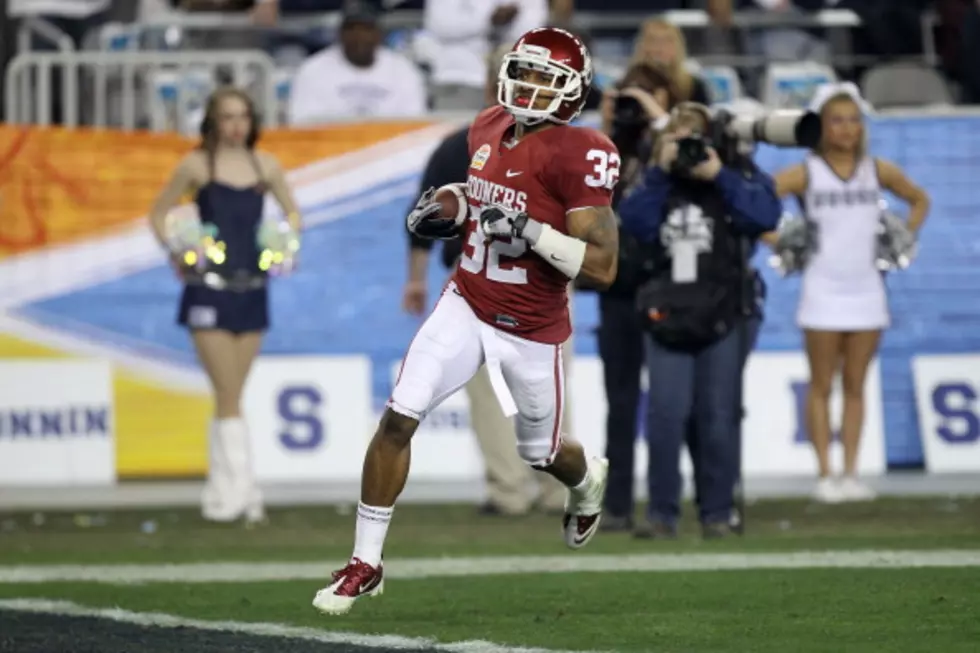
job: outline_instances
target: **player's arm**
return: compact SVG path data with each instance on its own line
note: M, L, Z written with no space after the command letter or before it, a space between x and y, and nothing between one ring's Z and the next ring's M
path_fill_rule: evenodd
M617 217L610 206L597 206L571 211L568 215L568 226L569 236L578 239L586 244L579 273L574 278L596 288L603 289L608 288L614 281L617 273L619 244L619 235Z
M619 179L621 159L616 148L607 137L591 130L569 131L568 153L554 170L558 173L553 181L555 189L566 207L566 235L549 228L533 248L551 264L571 278L591 287L602 289L608 288L615 280L618 264L619 236L618 220L611 207L613 191Z
M187 193L193 190L197 176L196 172L200 165L200 156L199 152L193 152L182 160L172 174L168 182L158 196L149 214L149 224L154 235L161 247L167 248L166 220L169 213L181 200Z

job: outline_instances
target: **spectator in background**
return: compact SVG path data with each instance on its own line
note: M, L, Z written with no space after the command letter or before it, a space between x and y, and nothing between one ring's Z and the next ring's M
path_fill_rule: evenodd
M980 0L936 0L936 9L940 22L937 37L937 45L945 70L950 77L962 85L962 102L968 104L980 104L980 25Z
M485 91L485 64L488 54L497 45L511 45L527 30L546 25L548 18L548 0L427 0L424 7L423 28L432 40L429 44L433 93L433 108L438 111L455 110L477 110L483 106Z
M485 465L488 499L481 509L484 515L518 515L527 513L533 505L548 512L563 511L565 497L564 486L550 475L530 469L518 456L513 421L504 416L492 387L486 367L482 367L470 382L464 386L470 405L470 422L477 439ZM465 181L470 163L468 141L469 125L446 137L430 157L422 177L419 194L430 188ZM426 279L430 251L435 241L421 238L409 233L410 242L409 265L409 278L404 290L403 309L414 315L422 315L426 309L427 291ZM498 74L504 54L511 50L503 45L485 63L484 106L494 106L497 102ZM455 268L462 253L463 241L459 238L442 242L441 261L448 270ZM566 434L571 432L570 402L566 400L563 424ZM572 344L570 339L563 348L564 362L567 375ZM532 474L538 491L536 498L528 493Z
M675 97L678 102L689 101L707 105L711 102L707 85L703 80L690 72L686 67L687 49L684 35L678 27L660 18L651 18L643 23L634 48L633 61L645 63L659 67L667 72L673 84Z
M340 30L340 42L312 56L301 65L292 83L288 121L293 125L311 125L337 119L360 117L414 117L424 115L427 110L425 82L421 73L409 59L382 46L383 35L379 24L380 12L372 6L361 2L349 2L345 10Z

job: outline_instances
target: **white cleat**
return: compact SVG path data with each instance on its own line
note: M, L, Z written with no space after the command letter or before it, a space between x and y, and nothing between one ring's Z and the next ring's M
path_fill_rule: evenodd
M589 459L588 463L592 482L581 495L570 489L567 497L562 524L563 535L566 544L569 548L576 549L582 548L591 540L598 530L601 518L603 501L608 479L608 461L604 458L596 458Z
M318 591L313 601L313 606L322 613L330 615L340 615L348 613L356 600L363 596L377 596L383 594L383 565L379 564L376 568L354 557L343 569L334 572L331 584L327 587Z

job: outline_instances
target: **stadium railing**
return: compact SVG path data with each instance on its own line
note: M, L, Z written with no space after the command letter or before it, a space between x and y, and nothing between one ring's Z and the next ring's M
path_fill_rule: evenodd
M52 82L55 69L60 73L60 101L63 111L61 123L69 128L83 124L99 127L119 127L125 129L148 128L155 131L181 130L181 121L200 109L220 70L234 85L250 89L268 125L277 126L275 68L272 58L261 50L213 50L208 51L151 52L128 51L120 52L85 51L31 52L18 54L8 67L5 82L5 121L11 124L51 125L53 103ZM80 92L79 85L86 87L86 92Z

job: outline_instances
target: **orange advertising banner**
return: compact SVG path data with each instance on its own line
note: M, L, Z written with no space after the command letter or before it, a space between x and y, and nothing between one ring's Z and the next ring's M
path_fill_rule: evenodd
M196 145L196 140L173 134L106 130L47 128L0 125L0 257L67 242L109 231L145 216L158 193L181 158ZM426 122L387 122L336 125L310 130L271 130L264 133L258 147L275 155L287 170L357 150L430 125Z

